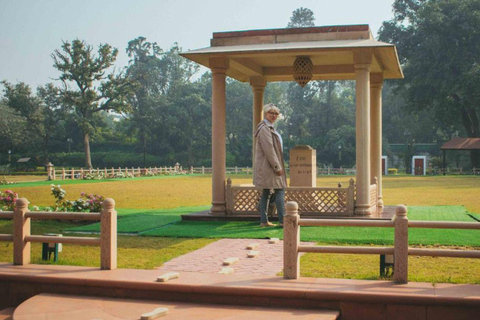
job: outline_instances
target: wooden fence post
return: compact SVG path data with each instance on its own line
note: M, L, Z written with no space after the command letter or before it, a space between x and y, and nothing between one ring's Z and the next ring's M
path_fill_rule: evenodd
M115 202L112 198L108 198L103 201L103 209L101 213L101 244L100 242L101 250L101 269L106 270L112 270L117 268L117 213L115 210Z
M206 167L202 166L202 174L205 174L205 168Z
M298 248L300 240L300 229L298 224L299 220L298 209L298 204L295 202L287 202L286 207L286 215L284 218L284 279L298 279L300 275L300 265Z
M73 167L71 170L71 178L72 180L75 179L75 171Z
M394 282L398 284L404 284L408 283L408 227L407 206L400 205L396 207L394 222L395 235L394 244Z
M84 171L82 167L80 170L80 175L81 177L79 178L83 179L84 177Z
M30 211L28 209L28 200L24 198L21 198L16 201L13 220L14 228L14 237L13 241L14 265L25 265L30 263L31 243L26 241L26 237L30 236L31 230L31 223L30 218L26 218L25 214Z
M62 180L65 180L65 168L62 168L62 176L61 174Z

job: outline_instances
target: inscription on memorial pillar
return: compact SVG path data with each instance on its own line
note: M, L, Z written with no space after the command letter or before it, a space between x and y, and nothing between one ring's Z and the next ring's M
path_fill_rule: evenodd
M290 151L290 187L316 187L316 177L317 173L316 160L316 150L306 145L304 146L297 146L293 147Z

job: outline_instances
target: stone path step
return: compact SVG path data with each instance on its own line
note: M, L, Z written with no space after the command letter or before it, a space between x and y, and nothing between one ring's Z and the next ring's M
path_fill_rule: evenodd
M224 260L231 258L237 258L240 260L231 266L234 270L234 274L252 274L275 275L282 271L283 267L283 241L271 241L267 239L221 239L198 250L168 261L162 266L158 268L160 274L164 272L186 272L219 273L224 266ZM253 257L248 257L252 247L255 247L254 251L258 251L258 254Z
M29 299L18 306L14 313L15 320L36 320L40 319L57 320L79 320L92 319L115 320L137 320L159 308L168 308L168 313L158 318L168 320L183 320L187 319L204 320L210 319L223 320L252 319L271 320L336 320L339 316L339 312L334 310L309 310L278 308L268 308L189 303L164 301L140 300L86 296L79 296L48 294L39 294Z

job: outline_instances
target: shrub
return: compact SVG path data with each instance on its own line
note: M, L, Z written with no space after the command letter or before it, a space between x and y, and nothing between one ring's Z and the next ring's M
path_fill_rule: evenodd
M133 178L133 175L131 173L121 172L115 172L112 178Z
M389 168L388 170L388 174L390 174L394 175L398 174L398 169L396 168Z
M3 191L5 192L0 191L0 209L6 211L13 211L15 206L15 204L18 198L18 194L10 190Z
M90 194L86 195L83 191L81 194L81 197L76 200L65 200L66 195L66 191L59 185L56 186L52 184L51 187L52 194L55 198L56 206L55 211L83 212L100 212L102 209L102 204L105 199L103 196L95 194Z
M106 178L104 173L102 172L89 172L84 175L83 179L88 180L101 180Z

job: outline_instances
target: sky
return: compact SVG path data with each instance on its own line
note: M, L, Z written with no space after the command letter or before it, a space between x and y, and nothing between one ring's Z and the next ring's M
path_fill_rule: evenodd
M97 49L99 45L107 43L119 50L116 66L117 71L128 65L128 57L125 51L129 41L141 36L146 37L147 41L157 43L162 49L168 50L176 41L183 51L208 47L213 32L282 28L286 27L294 10L302 7L311 9L314 14L316 26L363 24L369 24L374 37L383 22L392 18L392 5L394 0L216 0L0 0L0 80L6 80L11 83L24 82L34 88L56 80L60 74L53 66L52 53L62 45L62 41L83 40Z

